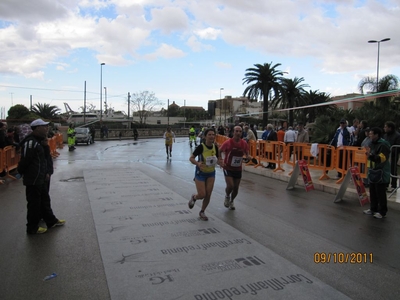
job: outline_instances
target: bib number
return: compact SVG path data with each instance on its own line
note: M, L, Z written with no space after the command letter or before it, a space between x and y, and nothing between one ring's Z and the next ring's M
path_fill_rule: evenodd
M215 166L217 163L217 157L215 156L210 156L206 158L206 166Z
M239 167L241 166L243 157L232 156L234 157L232 157L231 166L234 167Z

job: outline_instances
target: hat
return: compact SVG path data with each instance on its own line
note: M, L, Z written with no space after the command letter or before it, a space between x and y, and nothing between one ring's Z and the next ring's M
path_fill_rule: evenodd
M346 119L342 119L341 118L340 123L347 123Z
M33 121L30 125L32 127L40 126L44 126L49 124L49 122L45 122L41 119L37 119Z
M290 125L289 130L292 130L294 128L291 126Z

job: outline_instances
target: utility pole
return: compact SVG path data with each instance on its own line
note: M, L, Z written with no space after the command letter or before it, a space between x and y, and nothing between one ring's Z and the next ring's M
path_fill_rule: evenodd
M169 98L167 102L168 103L167 106L168 104L167 111L167 124L169 127Z
M128 122L131 114L131 93L128 92ZM131 128L131 124L129 124L129 128Z

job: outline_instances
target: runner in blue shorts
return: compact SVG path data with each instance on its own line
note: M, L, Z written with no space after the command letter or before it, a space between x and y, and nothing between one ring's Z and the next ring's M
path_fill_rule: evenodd
M190 199L188 205L191 210L195 206L195 201L203 199L201 211L200 211L199 215L202 220L207 221L208 217L205 215L205 211L209 203L214 185L215 179L215 166L218 164L223 166L223 162L218 151L218 147L214 144L215 138L215 133L214 129L208 129L204 131L205 142L200 144L194 151L190 157L190 162L196 166L194 179L197 191L197 194L193 194Z

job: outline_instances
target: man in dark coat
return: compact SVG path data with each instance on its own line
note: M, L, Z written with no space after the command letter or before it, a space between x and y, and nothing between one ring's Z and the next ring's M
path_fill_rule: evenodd
M51 202L48 189L48 182L45 181L48 174L48 168L45 156L45 151L42 145L42 141L47 138L48 130L48 122L38 119L31 123L32 133L27 136L21 143L21 158L18 167L18 171L23 177L23 183L26 187L27 211L27 234L38 234L45 233L47 229L39 226L40 219L43 219L48 228L57 226L61 226L65 224L65 220L57 219L53 213L51 206Z

